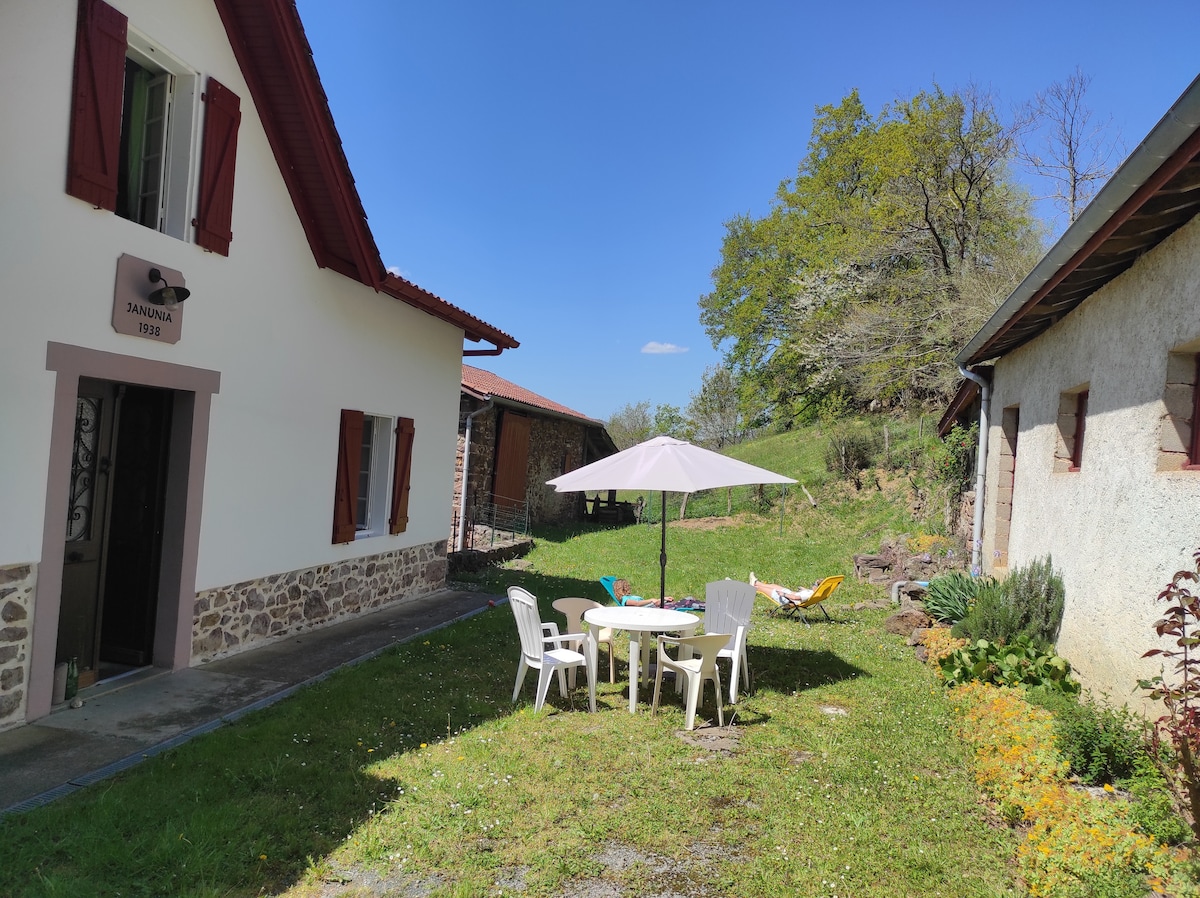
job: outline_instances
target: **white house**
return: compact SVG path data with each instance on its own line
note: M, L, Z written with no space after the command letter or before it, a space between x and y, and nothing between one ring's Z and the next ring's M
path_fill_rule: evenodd
M40 717L52 710L56 664L77 657L82 684L144 666L177 669L444 586L463 355L497 353L518 344L503 331L385 271L347 165L293 0L222 0L164 4L155 0L0 3L0 76L6 84L0 133L0 533L0 729Z
M1048 554L1063 575L1067 602L1057 650L1072 663L1084 685L1116 702L1137 700L1136 679L1157 674L1160 664L1140 658L1146 650L1163 644L1151 627L1166 607L1155 598L1177 570L1193 567L1192 554L1200 545L1200 117L1200 82L1197 78L1027 278L956 358L982 385L967 382L952 411L980 389L984 415L981 440L985 480L976 518L977 561L985 573L1003 572Z

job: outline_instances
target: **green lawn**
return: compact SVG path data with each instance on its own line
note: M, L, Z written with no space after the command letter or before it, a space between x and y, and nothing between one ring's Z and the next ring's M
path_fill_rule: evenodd
M627 714L622 684L601 684L598 714L587 714L585 688L532 713L532 675L519 705L510 702L519 648L511 613L505 605L415 641L126 772L33 812L0 820L0 895L245 896L524 895L973 896L1021 894L1010 874L1016 836L989 819L953 730L946 692L899 637L883 632L884 610L852 610L850 603L884 594L849 578L832 600L834 623L775 620L761 599L749 641L754 693L726 711L733 723L727 741L685 738L681 703L673 695L658 716ZM669 526L668 591L701 595L706 580L757 574L797 584L852 570L851 557L907 523L877 490L848 503L798 506L781 527L779 517L745 518L735 527L688 522ZM609 572L626 576L649 595L658 587L658 527L541 533L532 555L474 577L473 587L501 594L507 585L522 584L539 596L547 620L552 599L565 595L603 596L596 578ZM700 716L714 717L710 698Z

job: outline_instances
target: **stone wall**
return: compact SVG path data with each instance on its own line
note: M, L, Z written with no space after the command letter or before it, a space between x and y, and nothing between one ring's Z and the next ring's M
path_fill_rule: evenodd
M28 668L30 653L31 614L36 582L36 568L30 564L0 567L0 731L24 722Z
M537 523L570 521L578 518L580 493L558 493L545 482L582 466L585 427L580 423L552 417L534 418L530 436L527 490L529 504L530 520Z
M446 542L440 542L284 573L198 593L195 602L192 657L194 663L234 654L293 633L315 629L342 619L378 609L405 598L428 594L444 587L447 573Z
M556 493L545 482L583 464L585 426L576 421L528 412L531 420L527 469L526 496L531 523L561 522L577 519L580 511L579 493ZM496 431L499 408L494 408L474 417L472 425L472 438L467 489L468 513L475 502L490 503L496 448ZM466 417L484 406L483 402L461 393L452 522L451 546L455 545L457 516L462 487Z

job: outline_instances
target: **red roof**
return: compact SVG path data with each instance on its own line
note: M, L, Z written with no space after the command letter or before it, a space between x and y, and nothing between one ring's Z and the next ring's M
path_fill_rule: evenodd
M352 177L294 0L214 0L248 86L318 266L329 268L463 329L466 339L488 341L501 350L520 345L510 335L406 280L386 272Z
M603 423L517 385L492 373L464 364L462 368L462 385L464 389L481 397L495 398L510 401L593 424Z

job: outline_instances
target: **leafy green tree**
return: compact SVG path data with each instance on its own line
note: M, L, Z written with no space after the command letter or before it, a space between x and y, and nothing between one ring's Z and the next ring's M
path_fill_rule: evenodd
M667 435L682 439L691 439L692 427L691 422L678 407L667 404L657 404L652 415L650 401L646 400L633 404L628 404L613 414L606 423L606 428L619 450L623 450L658 435Z
M842 393L854 407L884 406L911 409L942 404L956 385L951 358L1034 261L1040 248L1027 194L1012 181L1007 167L1015 145L988 97L976 91L946 93L937 87L869 114L854 90L838 104L817 108L808 150L795 178L781 183L768 214L759 219L741 215L727 223L721 262L713 272L714 290L700 299L701 322L766 419L783 426L809 415L826 398Z
M706 448L717 449L739 442L743 435L743 418L737 381L729 367L713 366L704 371L700 391L692 395L687 412L692 422L696 440Z
M620 451L644 441L654 434L654 422L650 414L650 401L643 401L635 404L627 404L612 415L606 423L606 429Z
M683 413L679 407L667 404L660 404L655 408L654 419L654 435L664 435L686 440L690 440L692 436L692 423Z

